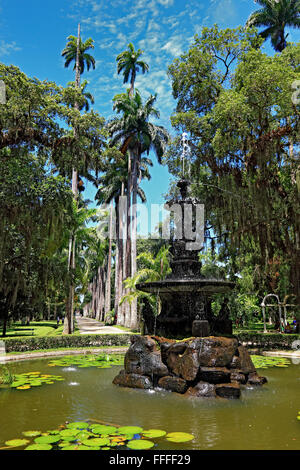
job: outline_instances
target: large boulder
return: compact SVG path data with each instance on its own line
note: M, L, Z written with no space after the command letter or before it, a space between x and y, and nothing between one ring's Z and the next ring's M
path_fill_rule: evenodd
M216 395L215 390L215 386L212 384L206 382L200 381L195 387L191 387L187 390L186 395L197 397L215 397Z
M258 372L252 372L254 373L250 373L248 379L248 384L252 385L256 385L260 386L266 383L267 383L267 381L266 377L260 376L256 373Z
M134 374L128 374L123 370L113 379L113 384L118 385L125 387L143 389L149 389L153 387L153 385L149 377L147 377L142 375Z
M235 338L217 337L209 337L205 338L197 338L190 342L189 349L197 351L200 366L209 367L226 367L230 365L232 361L233 357L238 346L238 342Z
M230 372L227 368L223 367L201 367L199 377L201 381L208 382L212 384L220 384L230 382Z
M170 376L167 376L160 378L158 382L158 386L166 390L182 394L185 393L188 387L186 382L184 379L177 377Z
M136 335L131 337L131 343L132 343L125 356L124 364L125 370L127 374L132 374L145 375L151 377L155 376L162 377L170 374L167 367L162 361L160 352L156 348L156 342L149 336L140 336Z
M216 395L223 398L231 399L235 399L240 398L241 392L240 387L238 383L227 383L225 384L220 384L215 386Z
M237 361L240 365L239 369L245 374L253 373L257 371L256 370L249 353L247 349L243 346L239 346L237 349L237 355L239 359L239 361Z

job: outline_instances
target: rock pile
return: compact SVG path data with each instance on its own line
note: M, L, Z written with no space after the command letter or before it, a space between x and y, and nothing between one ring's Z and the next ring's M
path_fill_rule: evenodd
M148 389L157 387L189 396L206 397L240 398L242 385L262 385L267 382L266 378L258 375L247 349L239 344L236 338L214 337L193 338L181 342L155 337L135 335L131 337L131 345L126 354L124 364L124 368L113 381L114 384L126 387Z

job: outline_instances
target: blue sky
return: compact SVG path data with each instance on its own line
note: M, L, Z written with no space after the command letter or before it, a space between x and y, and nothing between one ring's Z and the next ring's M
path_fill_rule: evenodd
M173 133L168 119L175 106L171 90L171 84L166 74L167 66L190 46L195 33L200 33L203 26L211 26L216 22L222 27L234 27L244 24L250 13L258 8L253 0L46 0L0 0L0 61L19 66L26 74L42 79L53 80L61 85L66 85L68 81L74 80L72 69L64 69L61 51L65 47L67 35L77 35L77 23L81 22L83 40L91 36L95 42L94 56L96 60L96 70L85 74L83 78L89 80L89 90L95 97L95 110L106 118L112 117L112 97L126 89L116 71L116 56L126 48L129 42L144 50L144 58L150 66L150 71L146 76L138 75L136 87L145 95L158 93L157 106L161 113L160 123ZM169 183L169 175L166 167L161 167L155 162L152 172L152 181L143 183L149 202L158 203L163 201L162 194L167 192ZM300 32L291 31L289 41L300 41ZM94 190L88 185L86 197L92 198ZM266 43L266 52L273 53L270 45Z

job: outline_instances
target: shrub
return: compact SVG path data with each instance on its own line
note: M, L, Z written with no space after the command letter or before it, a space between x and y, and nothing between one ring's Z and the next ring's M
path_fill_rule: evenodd
M17 338L9 338L5 339L6 352L24 352L45 349L68 348L91 347L114 346L126 346L130 344L130 335L124 334L116 334L112 335L106 334L108 335L81 335L67 336L69 335L61 336L39 337Z

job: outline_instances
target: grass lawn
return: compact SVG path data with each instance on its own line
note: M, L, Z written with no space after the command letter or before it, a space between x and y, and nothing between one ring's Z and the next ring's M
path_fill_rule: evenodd
M56 320L44 320L40 321L34 321L30 322L30 325L23 325L19 322L12 323L7 329L6 338L15 338L34 337L57 336L61 336L63 331L64 325L62 324L57 325ZM79 331L75 324L75 330L73 334L75 335L79 334Z

